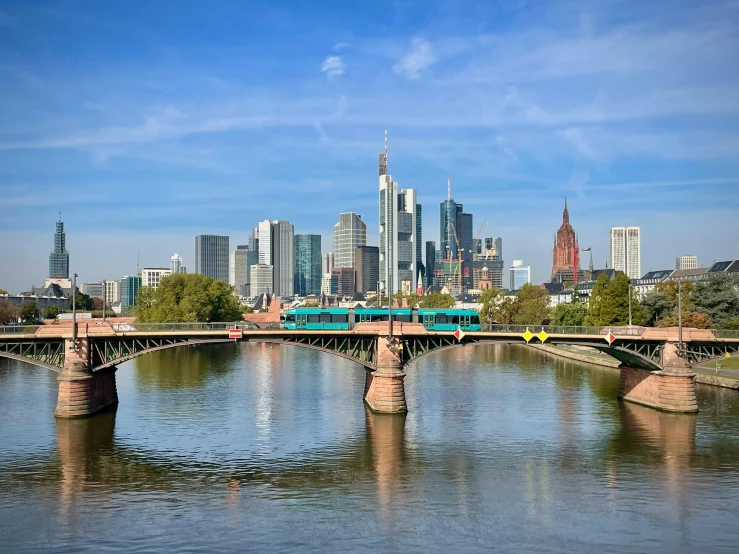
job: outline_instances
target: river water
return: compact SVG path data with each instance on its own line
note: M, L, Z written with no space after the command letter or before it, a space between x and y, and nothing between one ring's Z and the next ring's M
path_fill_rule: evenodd
M667 414L617 401L618 371L559 360L517 346L491 345L463 348L429 355L407 369L408 416L373 416L363 406L364 369L349 361L307 349L251 344L228 344L174 349L147 355L121 365L116 375L120 401L117 411L82 420L55 420L56 373L15 361L0 358L0 548L4 552L198 552L207 551L314 552L737 552L739 545L739 395L733 390L699 387L699 415Z

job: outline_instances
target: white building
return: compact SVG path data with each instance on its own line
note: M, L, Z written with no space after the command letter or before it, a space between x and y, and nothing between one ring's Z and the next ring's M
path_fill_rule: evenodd
M117 280L104 280L105 296L105 302L107 305L111 305L115 303L119 303L121 299L121 291L120 287L121 283Z
M676 258L676 270L682 270L697 269L698 266L697 261L697 256L680 256Z
M388 174L381 174L379 178L379 198L380 202L379 225L379 237L380 289L385 294L395 294L404 288L413 292L417 286L418 269L417 264L417 209L415 189L402 189L398 194L398 186Z
M523 266L523 260L513 260L510 268L509 269L509 276L510 280L509 283L511 291L516 291L523 287L526 283L531 283L531 271L530 266Z
M294 253L294 226L287 221L281 220L266 220L259 223L258 228L258 248L259 254L258 259L260 265L271 265L273 269L272 279L274 287L274 294L284 297L294 295L294 287L295 262Z
M229 285L236 287L236 291L238 292L240 287L246 285L249 281L250 275L247 275L248 270L248 256L249 250L247 245L239 245L231 252L229 262Z
M611 267L616 270L624 272L630 279L638 279L642 276L640 264L640 227L612 227L610 233L610 241Z
M170 270L171 274L186 273L186 268L182 264L182 257L177 253L172 255L170 262Z
M337 294L338 288L338 276L334 274L330 273L325 273L322 275L321 286L321 294L330 295Z
M274 293L273 282L273 271L274 269L272 265L264 264L255 264L250 267L250 296L258 296L262 294Z
M93 298L103 298L103 283L82 283L79 288L82 293L87 295Z
M334 245L335 267L343 267L354 268L356 248L366 245L366 225L359 215L353 212L349 212L339 214L339 222L334 225Z
M331 273L331 270L335 268L334 257L334 252L329 252L323 256L322 274Z
M171 274L171 270L167 268L144 268L141 273L141 286L151 287L152 289L157 289L160 283L161 279Z

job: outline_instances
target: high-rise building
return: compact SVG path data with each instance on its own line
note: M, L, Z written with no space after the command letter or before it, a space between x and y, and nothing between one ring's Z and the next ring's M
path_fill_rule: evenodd
M250 296L258 296L262 294L274 293L273 286L273 268L271 265L261 264L255 264L250 267Z
M174 253L170 259L170 270L171 274L186 273L186 267L182 263L183 259L178 253Z
M273 278L274 294L283 297L293 296L294 292L295 261L294 256L294 226L285 220L264 220L258 224L259 252L259 265L273 265Z
M448 181L448 197L440 205L440 249L444 259L457 260L461 248L462 268L464 285L468 287L472 285L472 277L470 269L470 265L473 258L474 245L473 226L473 214L464 213L463 205L455 202L451 195L450 181Z
M82 283L79 288L80 292L89 296L93 298L103 298L103 283Z
M366 225L359 215L353 212L339 214L339 220L334 227L334 257L335 267L354 267L354 255L357 248L366 244Z
M640 227L612 227L610 233L610 248L611 268L615 270L624 272L630 279L638 279L641 277L640 258Z
M141 289L142 279L141 275L134 275L130 276L124 276L120 282L120 300L121 308L124 309L136 305L136 301L139 289Z
M331 271L331 279L336 279L336 289L335 293L342 296L346 296L353 295L356 287L355 280L355 268L337 267Z
M562 223L556 234L554 239L553 256L553 262L551 276L552 282L572 282L576 283L580 281L580 276L579 245L577 236L569 221L569 215L566 198L565 201L562 219Z
M425 267L423 261L423 251L422 220L422 204L416 204L416 228L415 232L416 254L416 272L420 271L425 276Z
M322 273L325 274L330 273L335 266L334 259L334 252L330 252L325 254L323 258Z
M104 283L105 292L104 293L105 295L104 300L107 305L111 305L114 303L120 302L121 298L121 281L113 280L106 280Z
M313 234L298 234L294 236L295 250L295 271L294 294L301 296L320 294L322 269L321 246L321 235Z
M354 267L356 274L356 291L362 293L369 291L376 291L379 280L379 248L374 246L368 246L364 245L357 248L355 252L355 258Z
M523 260L513 260L510 270L510 290L516 291L523 287L523 285L531 282L530 271L530 266L523 266Z
M171 269L165 268L144 268L141 272L141 286L149 287L155 289L157 289L162 278L172 274Z
M698 265L697 262L697 256L680 256L676 258L676 269L679 270L697 269Z
M66 248L66 234L64 231L64 225L61 219L60 213L59 220L56 224L56 229L54 239L54 249L49 257L49 279L69 279L69 254Z
M337 294L338 288L338 276L331 273L326 273L322 275L321 288L321 294L328 295L332 295Z
M214 279L228 282L229 274L229 237L217 235L196 235L195 254L195 273L205 275Z
M434 285L434 271L436 264L436 246L434 241L426 241L426 275L426 288L430 287Z
M236 249L231 252L229 262L229 284L235 288L237 293L240 293L241 288L250 282L248 256L249 250L247 245L237 245Z

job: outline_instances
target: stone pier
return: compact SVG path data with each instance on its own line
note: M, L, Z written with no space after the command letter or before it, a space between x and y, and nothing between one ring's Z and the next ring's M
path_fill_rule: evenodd
M407 413L404 384L405 374L402 370L401 353L398 349L397 338L381 335L377 341L377 362L375 371L367 369L364 396L364 401L373 412L380 413Z
M669 412L694 413L698 411L695 389L695 374L691 372L687 360L679 356L677 344L669 342L664 345L662 364L663 370L659 371L649 372L626 368L621 368L619 391L618 397L623 400Z
M70 337L65 341L65 360L63 369L58 378L59 385L58 392L58 398L55 416L59 418L72 418L88 416L107 408L117 406L118 400L115 378L115 367L109 368L92 373L89 362L90 358L88 338L78 338L75 343Z

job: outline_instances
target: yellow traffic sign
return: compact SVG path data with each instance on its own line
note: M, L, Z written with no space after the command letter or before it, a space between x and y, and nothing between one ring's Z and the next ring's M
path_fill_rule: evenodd
M727 358L731 357L730 356L730 353L728 352L726 352L724 357Z
M525 332L524 332L522 336L526 340L527 344L534 336L534 335L527 327Z
M548 334L542 329L540 333L537 336L542 343L544 343L548 338Z

